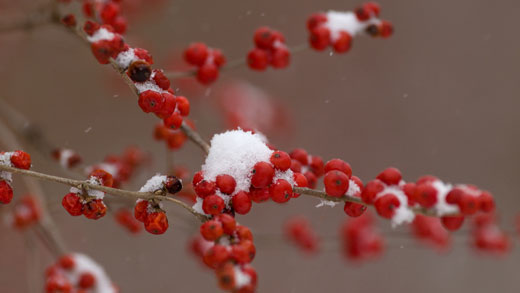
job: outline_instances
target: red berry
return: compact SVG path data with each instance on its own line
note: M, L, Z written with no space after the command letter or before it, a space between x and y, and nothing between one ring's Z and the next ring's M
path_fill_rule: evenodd
M121 209L116 212L116 213L115 217L117 222L125 228L130 232L135 234L141 231L141 226L137 220L133 217L131 212L129 210L125 209Z
M83 209L83 214L89 219L95 220L99 219L105 215L106 213L107 208L103 201L99 199L95 199L85 204L84 208Z
M185 60L192 65L198 66L202 66L204 64L209 53L208 48L204 43L193 43L185 50L184 55Z
M240 241L248 240L253 241L253 236L251 231L248 227L240 225L237 225L237 231L236 229L237 235Z
M76 18L74 14L66 14L61 20L61 21L64 25L68 27L72 27L76 26L77 23Z
M350 202L345 202L344 208L344 212L351 217L357 217L361 216L366 210L368 208L364 205L358 203Z
M18 150L13 153L10 159L10 160L14 167L27 170L30 169L31 165L31 156L27 153L23 151Z
M100 25L99 24L89 20L87 20L84 25L83 30L88 34L86 35L92 36L100 27Z
M368 182L364 188L361 194L361 198L365 203L370 204L374 203L374 201L377 195L378 194L383 191L385 187L384 187L383 183L379 180L373 180L369 182Z
M283 179L278 179L275 184L271 185L270 187L270 191L271 197L274 202L280 203L284 203L288 201L289 201L293 194L291 184L287 181Z
M163 92L165 93L161 93L164 102L163 102L162 106L155 114L160 118L165 119L169 117L173 114L176 107L177 100L175 96L168 92Z
M177 108L182 116L188 116L190 112L190 104L187 98L183 96L178 96L176 97L177 103Z
M478 198L470 194L464 194L461 198L461 199L458 203L458 205L462 214L467 215L471 215L477 212L480 208Z
M482 192L478 198L478 199L480 203L480 210L487 213L492 211L495 209L495 205L493 197L489 192L485 191L483 192Z
M254 165L252 173L253 174L251 178L251 185L256 188L261 188L269 186L269 183L270 185L275 174L275 170L274 169L269 163L263 162L259 162Z
M426 208L430 208L434 206L437 202L438 200L437 198L438 194L437 189L434 188L431 184L427 183L423 184L421 184L416 186L415 191L415 200L422 206Z
M294 173L293 177L295 182L295 185L298 187L308 187L308 183L307 179L303 174L299 173ZM300 196L300 194L294 193L293 192L293 197L296 198Z
M192 185L195 186L201 181L204 179L203 173L204 172L200 171L196 173L195 173L192 181Z
M394 194L388 193L389 194L385 194L377 199L374 204L377 212L381 216L388 219L392 218L395 213L395 209L397 209L400 205L400 203L398 199Z
M244 191L240 191L232 197L232 205L234 210L239 214L246 214L250 211L252 204L251 199L250 199L248 194Z
M324 167L324 163L321 157L317 156L311 156L311 160L309 165L311 169L312 172L318 177L319 177L325 174Z
M128 24L126 18L121 16L117 16L113 21L111 24L116 32L120 34L124 34L126 32Z
M259 48L264 49L268 49L272 48L273 44L276 39L276 38L271 29L267 27L260 27L255 31L254 35L254 39L255 45Z
M314 13L308 18L307 23L307 27L309 31L311 31L315 28L323 23L327 22L327 16L323 13Z
M151 55L146 49L138 48L134 48L134 54L140 59L144 60L150 64L154 64L153 59Z
M247 62L250 68L255 70L262 71L266 69L269 62L268 63L268 58L267 51L260 49L256 48L249 51L249 52L247 56Z
M203 211L207 214L213 215L217 215L221 213L225 207L225 203L223 199L217 195L210 195L206 197L205 197L203 201Z
M107 2L109 3L104 4L101 10L100 15L101 20L105 23L109 23L113 22L118 15L119 15L120 9L119 5L115 3L111 2Z
M215 182L205 180L201 180L195 187L195 191L198 196L202 198L204 198L207 196L214 194L216 190L216 186Z
M8 182L4 180L0 180L0 203L6 204L10 203L13 197L13 192L12 188Z
M219 221L215 220L209 220L201 225L200 230L200 232L204 239L208 241L214 241L221 237L224 234L222 225Z
M206 85L211 83L217 80L219 73L218 67L214 63L206 62L205 64L200 67L199 68L197 72L197 78L199 82Z
M64 255L66 256L62 256L58 261L59 265L64 269L66 270L70 270L74 268L75 266L75 261L73 257L69 255Z
M395 168L391 167L386 169L377 176L376 178L380 180L384 183L388 185L398 185L402 178L400 171Z
M294 172L301 173L301 168L302 170L301 163L299 161L292 159L291 161L291 165L290 169Z
M280 48L275 48L272 54L271 64L273 67L278 69L285 68L289 65L290 61L290 52L287 48L283 47L278 47Z
M290 154L290 156L291 158L296 160L303 165L308 165L309 163L309 157L308 153L304 149L298 148L296 149L294 149Z
M164 126L170 129L177 129L182 125L183 119L179 112L174 112L168 117L163 120Z
M253 243L249 240L245 240L237 244L232 245L231 248L231 257L237 262L241 264L243 264L250 263L253 259L256 253L256 249Z
M78 284L80 288L84 289L88 289L93 287L95 284L96 280L94 275L88 272L86 272L81 274L79 280Z
M372 14L376 17L379 17L380 12L380 8L379 4L378 4L374 2L368 2L363 4L363 8L366 9L364 10Z
M393 26L390 22L386 21L381 21L381 22L379 25L379 35L383 38L389 38L393 33Z
M154 74L155 72L153 79L158 86L162 89L164 90L168 90L170 87L170 82L168 78L164 75L163 71L159 70L154 70Z
M89 177L93 177L97 179L100 183L102 185L108 187L112 187L114 182L113 176L109 173L104 170L100 169L96 169L90 173Z
M270 161L276 169L283 171L284 171L288 170L291 166L291 159L289 155L285 152L281 151L276 151L274 152L273 152L270 158Z
M325 190L328 195L334 197L340 197L344 195L347 191L349 187L349 179L347 175L340 171L334 170L326 173L324 179Z
M249 193L251 200L257 203L265 202L266 201L270 199L270 192L268 187L262 188L257 188L251 187Z
M425 176L421 176L416 182L417 186L418 185L425 183L432 183L439 180L438 178L432 175L423 175Z
M316 188L317 183L318 179L315 174L309 171L307 171L303 174L306 178L308 183L308 187L313 189Z
M443 225L447 230L451 231L455 231L459 229L462 225L464 221L464 217L462 216L445 216L441 218L441 221Z
M146 90L148 91L142 92L139 96L139 98L138 103L140 107L145 113L149 113L152 112L154 113L159 112L163 105L164 101L164 97L158 92L150 90Z
M313 29L312 29L310 37L310 43L313 48L319 51L321 51L327 48L330 43L330 31L327 27L323 26L319 26Z
M157 212L149 213L146 218L144 223L146 231L147 231L152 234L159 235L165 233L169 226L167 217L165 213L161 211Z
M219 67L223 66L226 62L226 58L225 57L219 49L213 49L211 53L213 57L213 60L216 66Z
M225 174L221 175L216 176L216 183L217 187L220 191L221 192L225 194L232 194L234 191L236 186L236 182L234 178L232 176Z
M456 188L451 189L448 193L446 197L446 202L450 204L458 204L464 194L464 191L461 189L456 187Z
M333 46L334 50L338 53L343 53L349 51L351 47L351 44L352 38L350 34L344 31L341 31L338 38L333 42Z
M63 197L62 201L62 205L69 214L73 216L80 216L83 212L83 205L81 201L81 199L77 194L73 193L68 193Z
M332 159L326 163L324 169L325 173L330 172L328 171L336 170L340 171L344 173L350 178L352 177L352 170L350 165L346 162L340 159Z
M203 259L204 263L210 267L211 268L215 268L219 267L225 263L226 262L227 262L230 257L230 253L226 247L222 245L216 244L215 245L209 248L205 253Z
M223 213L217 216L216 219L222 223L223 230L225 234L231 235L235 232L236 228L236 220L231 215Z
M356 16L358 20L362 22L367 20L371 18L371 11L366 8L365 5L361 5L363 6L358 7L355 11Z
M148 214L148 209L149 203L147 200L144 200L137 202L134 208L134 217L139 221L144 223Z
M414 183L405 183L407 184L403 185L403 191L407 197L408 205L412 206L416 204L416 200L415 196L416 192L416 184Z

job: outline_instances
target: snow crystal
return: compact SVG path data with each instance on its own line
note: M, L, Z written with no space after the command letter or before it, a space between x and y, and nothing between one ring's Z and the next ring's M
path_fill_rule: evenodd
M439 180L437 180L432 183L433 187L437 190L437 202L434 207L438 216L442 216L448 214L458 213L459 209L457 205L451 205L446 202L446 197L449 192L452 188L452 184L446 184Z
M138 82L135 83L136 88L137 88L139 93L146 92L144 91L150 90L161 93L165 92L152 80L148 80L148 81L140 83Z
M146 182L144 186L143 185L139 191L140 192L147 192L152 193L163 188L165 183L167 179L167 176L158 174L157 174L151 178Z
M374 24L379 22L379 20L375 18L372 18L366 21L362 22L359 21L356 16L354 12L348 12L328 11L327 14L327 20L326 25L329 29L331 33L331 37L333 41L339 37L340 31L346 31L353 37L357 34L364 31L369 25Z
M87 36L88 41L92 43L102 40L111 40L115 37L114 33L111 32L104 28L100 28L91 36Z
M116 291L111 281L107 275L102 267L86 255L76 253L72 255L75 261L75 266L72 271L64 270L64 272L68 277L72 284L77 284L81 275L82 274L88 272L94 275L96 280L95 284L91 292L100 293L115 293Z
M0 171L0 179L2 179L8 182L12 182L12 173L4 171Z
M196 202L192 207L196 212L203 215L207 215L203 210L202 206L203 204L203 199L199 197L197 197L196 200Z
M332 201L320 199L320 203L315 206L317 208L319 208L325 206L334 207L340 203L338 202Z
M14 154L11 152L6 152L2 154L0 154L0 165L9 166L7 167L12 167L11 158L11 156Z
M249 190L251 179L251 172L255 164L262 161L268 162L273 151L265 144L261 135L239 129L217 134L212 138L210 151L202 168L205 180L215 181L217 175L224 174L232 176L235 180L237 184L234 193L244 190Z
M251 277L247 274L243 273L239 267L235 265L234 270L235 276L235 280L237 288L240 288L244 286L249 285L251 281Z
M132 62L138 59L134 53L134 49L131 48L123 52L119 53L115 60L119 68L124 69L128 68Z
M295 185L294 176L294 172L291 170L289 169L285 171L276 170L275 173L275 175L273 181L274 182L275 182L279 179L283 179L287 181L293 186Z
M349 187L346 194L348 196L353 197L361 192L360 188L353 180L349 180Z

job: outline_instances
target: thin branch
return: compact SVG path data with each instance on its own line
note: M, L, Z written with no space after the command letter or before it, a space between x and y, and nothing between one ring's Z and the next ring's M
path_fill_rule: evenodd
M210 145L202 138L200 134L183 121L182 125L181 126L181 130L185 133L188 138L202 149L206 155L208 154L210 149Z
M201 221L207 220L206 216L195 211L192 207L181 201L164 195L145 192L139 192L123 190L99 185L94 184L84 181L60 177L37 172L29 170L25 170L3 165L0 165L0 170L16 174L19 174L35 178L39 180L53 182L75 187L81 190L98 190L114 196L118 196L137 200L137 199L165 201L169 201L184 208L195 216Z

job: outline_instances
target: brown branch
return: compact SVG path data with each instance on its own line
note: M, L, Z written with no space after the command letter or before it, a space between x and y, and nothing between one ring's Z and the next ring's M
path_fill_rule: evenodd
M29 170L25 170L3 165L0 165L0 171L6 171L11 173L25 175L40 180L58 183L77 188L81 190L89 190L89 189L102 191L113 196L118 196L136 200L138 199L163 201L169 201L184 208L195 216L201 221L207 220L207 217L199 213L185 203L179 200L166 196L163 194L159 194L144 192L139 192L123 190L99 185L94 184L84 181L60 177L52 175L37 172Z

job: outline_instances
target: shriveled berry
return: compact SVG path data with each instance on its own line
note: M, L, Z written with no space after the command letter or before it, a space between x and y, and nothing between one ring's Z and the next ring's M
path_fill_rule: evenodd
M91 201L84 205L83 214L89 219L95 220L99 219L105 215L107 210L107 208L103 201L99 199L96 199Z
M169 226L167 217L165 213L161 211L157 212L149 213L146 218L144 223L146 231L147 231L152 234L159 235L165 233Z
M83 212L83 205L81 201L81 198L75 193L68 193L63 197L62 201L62 205L69 214L73 216L80 216Z
M138 202L137 202L134 208L134 217L139 221L144 223L148 214L148 210L149 202L146 200L142 200Z
M168 193L173 194L177 193L182 190L182 181L178 178L175 176L169 175L171 176L167 176L167 178L165 182L165 187L168 192Z
M151 66L145 61L141 60L137 60L133 62L129 65L128 72L128 76L135 82L143 82L148 81L150 77L152 72Z

